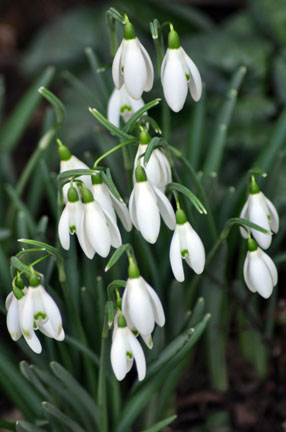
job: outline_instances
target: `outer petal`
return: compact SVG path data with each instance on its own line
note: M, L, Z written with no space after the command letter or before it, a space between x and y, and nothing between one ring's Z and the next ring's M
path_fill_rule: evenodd
M146 83L144 89L144 91L148 92L149 91L152 89L154 78L154 72L152 62L150 57L147 51L137 38L138 45L140 46L144 58L147 71L147 78Z
M240 218L249 219L248 214L248 198L244 205L242 209L240 214ZM248 237L248 231L247 227L244 228L240 227L240 232L243 238L247 239Z
M125 231L131 231L132 227L132 223L130 217L128 209L125 203L120 202L110 191L110 195L112 202L113 206L125 229L127 230Z
M136 338L130 330L128 328L128 342L135 359L138 376L138 380L141 381L145 378L146 374L146 362L143 350L140 344Z
M115 222L116 222L116 217L115 212L113 208L111 199L109 191L107 187L104 183L96 185L92 185L91 190L93 194L95 200L103 211L108 213L110 217L112 217Z
M163 308L160 300L159 297L153 288L142 278L140 278L144 281L145 287L151 299L152 304L153 308L153 311L156 323L161 327L163 327L165 323L165 316Z
M257 291L262 297L267 298L272 294L273 288L272 276L265 262L261 258L259 253L259 249L256 251L250 252L249 257L249 267L248 265L249 270L248 272L250 281L256 289Z
M107 226L105 217L99 207L95 202L85 204L85 225L87 237L90 244L94 249L100 256L105 257L109 254L110 248L110 234Z
M198 69L194 62L192 60L186 53L183 48L181 48L185 62L186 62L190 75L189 89L193 98L196 102L201 98L202 90L202 82L200 74Z
M129 201L129 212L131 220L136 229L139 231L139 227L136 214L135 194L135 192L136 186L136 183L131 193Z
M176 226L176 219L175 214L173 208L171 204L167 198L161 190L154 186L153 187L157 197L157 203L162 217L165 223L168 227L169 229L174 230Z
M62 246L64 250L69 250L70 246L70 240L69 219L69 204L68 201L62 213L59 221L58 230L59 239Z
M138 222L139 229L144 239L152 244L156 242L159 234L160 228L160 215L155 194L149 182L146 181L135 184L135 198L136 214L136 218Z
M149 349L152 349L153 347L153 340L151 334L149 335L141 335L142 338L144 342Z
M246 284L250 291L254 293L256 292L256 288L252 283L249 276L249 252L247 252L246 258L244 262L243 271L244 279Z
M31 293L32 288L28 288L27 293L23 299L22 306L20 312L20 324L22 332L24 336L24 337L29 339L33 337L34 331L34 326L33 328L34 320L34 308L33 304L32 291Z
M270 231L270 225L268 220L267 215L268 210L265 202L259 192L258 194L250 195L249 198L249 203L248 212L250 221ZM253 229L251 229L252 234L255 239L259 245L264 249L266 249L270 246L272 238L271 234L265 234Z
M141 98L143 92L147 81L147 70L143 54L137 44L136 38L131 40L125 41L126 47L126 52L124 60L124 81L126 89L128 93L132 98L137 99Z
M127 349L125 329L118 328L114 331L111 349L111 360L112 368L117 379L120 381L124 379L126 375L127 371L127 358L126 353Z
M14 295L12 291L9 295L13 294L10 296L11 300L9 306L6 319L7 327L10 335L13 340L16 341L22 336L22 333L19 321L19 314L18 301L16 297Z
M123 45L125 41L123 39L115 55L112 66L112 73L113 81L117 89L120 89L123 84L123 77L121 69L121 58Z
M119 127L120 121L119 122L120 116L120 104L121 100L120 96L120 92L121 91L116 88L115 88L112 93L110 98L108 102L107 113L107 117L110 122L116 126Z
M62 330L62 320L60 312L58 307L56 303L50 295L45 291L43 287L41 287L42 291L42 300L49 322L50 322L53 329L54 333L53 337L56 338L61 334Z
M32 350L33 351L37 354L40 354L42 351L42 347L40 342L34 331L33 332L30 338L28 338L24 335L23 335L25 339L26 342Z
M273 261L265 252L260 249L259 249L261 257L261 258L265 263L269 270L272 278L273 286L277 286L276 285L278 281L278 274L277 269Z
M269 210L270 216L270 222L271 230L276 233L278 232L279 228L279 216L277 211L275 207L271 201L263 195L267 206Z
M182 109L186 99L188 91L187 79L179 57L179 50L173 49L168 49L168 55L165 66L163 76L162 84L165 98L169 106L174 112L178 112Z
M184 281L185 277L184 278L184 273L181 254L180 240L178 231L177 226L176 228L171 241L170 250L169 254L171 267L174 275L177 281L182 282Z
M201 274L203 272L205 263L205 251L204 246L200 238L189 222L184 223L186 230L186 234L187 246L189 254L186 258L186 261L197 274Z
M110 214L106 211L104 213L106 218L109 230L110 235L110 239L111 245L115 248L117 248L122 244L121 235L116 222Z

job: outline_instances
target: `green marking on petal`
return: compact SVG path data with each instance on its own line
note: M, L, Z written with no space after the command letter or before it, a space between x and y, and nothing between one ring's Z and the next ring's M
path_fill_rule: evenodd
M185 249L181 251L181 254L184 259L188 254L189 254L187 249Z
M139 334L140 333L136 330L132 330L132 333L137 337Z
M267 214L267 218L270 222L271 221L271 217L270 214Z
M35 320L44 319L42 320L46 319L47 315L43 312L39 311L38 313L34 315L34 318Z
M131 359L133 358L133 356L131 352L130 351L126 351L126 356Z
M30 338L31 336L30 332L28 330L24 330L24 328L22 331L24 336L27 336L25 337Z
M189 83L190 78L190 74L185 74L187 80Z
M127 105L123 105L120 109L120 113L122 114L125 112L123 111L127 111L131 112L132 110L131 106Z
M70 226L69 230L70 228L70 233L73 234L75 233L76 229L75 225L74 225Z
M121 71L123 74L124 70L124 66L121 67Z

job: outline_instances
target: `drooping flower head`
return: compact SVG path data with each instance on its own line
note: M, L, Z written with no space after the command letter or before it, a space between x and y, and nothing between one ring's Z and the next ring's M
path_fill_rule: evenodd
M248 250L244 264L243 271L244 279L247 286L251 292L256 292L265 298L269 298L273 291L273 287L277 285L278 279L278 275L276 267L272 259L263 251L258 247L256 241L249 237L248 242Z
M124 27L124 37L114 57L112 68L112 74L114 83L117 89L121 89L124 83L127 92L129 96L136 100L141 98L143 91L150 91L153 85L154 75L152 62L147 52L136 36L133 25L129 22L127 22Z
M180 41L178 33L172 29L170 30L168 38L168 48L162 63L161 70L161 80L165 98L170 108L175 112L179 112L183 107L189 90L193 99L197 102L200 99L202 91L202 83L199 71L195 64L180 45Z
M144 102L142 98L140 98L137 100L131 97L127 92L124 83L120 89L118 89L115 87L108 102L107 113L108 120L113 124L118 127L120 126L120 117L126 122L131 118L134 113L144 106Z

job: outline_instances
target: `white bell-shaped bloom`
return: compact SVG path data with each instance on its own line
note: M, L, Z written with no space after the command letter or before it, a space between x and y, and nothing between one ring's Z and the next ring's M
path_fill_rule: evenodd
M40 342L35 333L35 330L39 329L42 333L51 338L61 341L63 340L65 336L63 328L61 315L57 305L50 295L45 290L42 285L38 284L37 286L29 286L25 295L22 299L18 300L19 316L19 322L22 334L32 350L37 353L40 353L42 349Z
M6 321L8 330L11 337L11 338L15 341L19 340L22 335L19 318L20 314L20 309L23 302L23 296L21 299L17 299L13 292L14 291L10 292L6 299L5 305L7 310L7 314Z
M102 177L100 173L99 173L92 177L92 183L91 189L95 202L97 202L103 211L106 216L113 219L114 223L116 223L116 214L117 214L123 225L126 230L129 231L132 229L132 224L127 206L123 201L119 201L111 192L107 186L102 182Z
M89 169L89 167L75 156L70 153L69 149L65 146L61 144L58 149L60 158L60 173L70 170L81 169ZM83 175L77 178L78 180L84 183L87 188L90 188L91 184L91 179L90 175ZM69 182L63 186L63 191L64 201L67 202L67 197L69 186Z
M111 350L111 362L114 373L118 381L120 381L124 379L126 375L131 369L135 360L138 376L138 380L141 381L145 378L146 372L146 362L143 350L139 342L136 337L128 327L127 328L126 322L122 314L114 318L119 321L114 326Z
M132 24L129 22L125 24L124 33L124 38L117 51L114 58L112 68L112 74L114 83L117 89L121 89L124 84L129 96L136 100L141 98L143 91L150 91L153 85L154 75L152 63L148 53L135 35L134 29Z
M179 112L183 107L189 90L193 99L197 102L201 98L202 88L202 83L199 71L195 64L180 45L179 36L174 30L171 30L169 34L169 46L163 60L161 68L161 80L165 98L170 108L175 112Z
M85 244L83 249L88 258L92 259L95 253L97 253L103 257L107 257L111 246L117 248L122 244L120 232L115 221L114 221L113 217L108 214L103 212L100 206L94 199L90 190L84 188L83 192L84 210L84 216L83 229L84 231L83 240Z
M135 171L138 164L138 159L141 166L145 168L148 180L152 183L152 185L164 192L167 184L171 182L172 180L171 168L168 160L164 153L159 149L154 149L148 162L145 166L144 163L144 156L140 157L142 155L146 152L148 144L144 144L140 143L137 151L134 163L133 180L135 184Z
M189 222L187 220L185 214L182 210L177 210L176 216L177 224L171 241L170 250L170 262L173 273L177 281L182 282L185 280L183 265L182 260L185 259L186 263L198 274L203 273L205 262L205 251L204 246L200 238Z
M115 87L108 102L107 113L108 120L113 124L118 127L120 126L120 118L121 116L125 123L131 118L134 113L144 106L144 102L142 98L137 100L131 97L127 92L124 83L120 89L118 89Z
M243 269L244 279L246 284L250 291L256 292L265 298L269 298L273 291L273 287L277 285L278 279L278 275L276 267L272 259L263 251L258 247L256 243L253 239L248 239L248 250Z
M145 171L141 166L137 166L135 173L135 178L136 182L131 194L129 204L129 209L131 220L138 231L140 231L144 239L150 243L155 243L159 234L161 221L160 214L169 229L174 230L176 223L174 211L168 199L160 189L150 183L147 179Z
M122 299L122 310L127 322L128 326L129 327L138 331L142 337L145 336L144 340L148 347L151 343L149 340L156 323L161 327L165 325L165 317L163 308L160 300L154 289L140 276L138 268L134 263L131 263L129 267L129 275Z
M271 231L275 233L278 232L279 226L279 216L276 209L272 203L263 193L259 191L258 187L255 181L252 181L251 187L251 191L245 204L244 205L240 214L240 218L245 218L269 231L269 234L265 234L257 230L248 228L240 228L241 233L244 238L248 238L248 230L250 229L252 235L260 246L264 249L266 249L270 246L272 239Z

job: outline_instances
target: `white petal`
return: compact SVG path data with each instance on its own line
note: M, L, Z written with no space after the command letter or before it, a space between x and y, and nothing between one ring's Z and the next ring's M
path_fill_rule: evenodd
M180 240L178 230L176 226L176 228L171 241L170 250L169 254L171 267L174 275L177 281L182 282L185 280L183 266L181 254Z
M185 222L186 232L186 237L188 253L188 256L186 256L186 261L197 274L201 274L203 272L205 263L205 251L204 246L200 238L189 222Z
M85 227L85 214L84 209L85 211L85 206L86 205L82 204L82 208L80 212L78 213L77 218L76 233L81 247L86 256L90 259L93 259L95 252L94 248L93 248L88 240L88 238Z
M153 348L153 340L151 334L149 335L141 335L142 338L148 348L151 349Z
M272 278L273 286L277 286L276 285L278 281L278 274L277 269L273 261L265 252L260 249L259 249L261 257L265 263L269 270Z
M142 53L140 49L137 44L137 40L135 39L125 41L126 45L126 52L124 60L124 81L126 89L129 95L135 99L141 98L143 92L147 81L147 70L144 58Z
M270 226L269 221L267 217L267 207L265 202L262 196L258 193L253 195L250 194L249 199L249 203L248 212L250 221L270 231ZM259 245L264 249L266 249L270 246L272 238L271 234L265 234L257 230L251 229L252 234L255 239Z
M249 252L247 252L246 258L244 262L243 271L244 279L246 284L250 291L254 293L256 292L256 288L252 283L249 276Z
M169 106L174 112L178 112L182 109L186 99L188 91L187 78L186 80L185 72L182 66L179 56L178 50L172 49L168 51L168 58L167 58L164 70L162 84L165 98Z
M167 198L161 190L154 186L153 187L157 197L157 202L160 212L161 215L165 223L169 229L174 230L176 226L176 219L175 214L173 208L171 204Z
M127 349L124 329L118 328L115 330L114 335L112 342L111 351L111 360L112 368L117 379L120 381L124 379L126 375L127 371L127 360L126 353Z
M147 51L137 38L137 41L140 47L144 58L147 71L147 78L146 83L144 89L144 91L148 92L149 91L152 89L154 78L154 72L152 62L149 55Z
M114 208L124 227L128 232L131 231L132 227L132 223L130 217L128 209L125 203L120 202L111 192L110 195L112 202Z
M105 257L109 254L110 248L110 234L107 226L105 217L98 205L94 201L89 203L85 204L85 227L88 240L90 244L94 249L100 256Z
M187 65L189 72L190 76L190 80L189 85L190 91L193 98L196 102L201 98L202 90L202 82L200 74L198 69L194 62L192 60L186 53L182 47L183 56L184 54L184 59Z
M58 307L56 303L50 295L45 291L43 287L41 287L42 289L42 296L43 306L44 306L47 317L54 331L54 336L52 337L58 337L60 334L62 330L62 320L60 312Z
M141 381L145 378L146 374L146 362L143 350L140 344L132 332L129 329L128 334L128 342L135 359L138 376L138 380Z
M121 91L116 88L115 88L112 93L110 98L108 102L107 113L107 117L109 121L117 127L119 127L120 123L120 92Z
M157 240L159 234L160 228L160 215L155 194L152 187L148 181L136 183L135 188L135 198L136 214L136 218L138 222L139 229L144 239L150 243L154 244Z
M118 48L113 61L112 68L112 75L114 84L118 90L119 89L120 89L123 83L123 77L121 69L121 60L122 50L124 42L124 40L123 40Z
M159 297L153 288L142 278L140 278L144 280L146 290L151 298L151 302L153 307L153 311L156 323L161 327L163 327L165 323L165 316L163 308L160 300Z
M118 248L122 244L121 235L116 222L112 216L105 210L104 212L107 222L109 230L110 236L110 240L111 244L114 248Z
M33 331L31 336L32 337L28 338L24 335L25 340L28 345L36 354L40 354L42 351L42 347L40 342L34 331Z
M58 230L59 239L62 247L66 250L69 250L70 246L70 240L69 219L69 203L67 203L62 213L59 221Z
M31 338L34 332L34 326L33 328L34 320L34 308L32 296L32 292L30 291L34 288L28 288L27 294L23 297L22 307L20 311L20 324L23 335L28 338Z
M153 310L150 298L145 286L144 280L141 278L136 278L132 279L128 279L126 287L123 296L127 296L123 303L124 307L122 310L124 315L126 310L134 326L139 332L141 334L147 335L152 333L155 325L154 316Z
M135 190L136 184L132 191L130 196L129 203L129 212L131 220L136 229L139 231L139 227L136 214L135 196Z
M267 298L272 294L273 288L272 276L265 262L261 259L260 255L257 250L249 253L249 267L248 265L249 270L248 272L250 281L256 289L257 291L262 297Z
M8 310L13 299L15 297L13 291L11 291L6 298L5 302L5 306L7 310Z
M9 301L9 305L6 320L8 330L11 337L14 341L17 341L22 335L22 333L19 321L19 314L18 301L16 297L14 296L13 292L11 292L12 296L10 296L11 301Z
M267 206L269 210L270 216L270 222L271 230L275 233L277 233L279 229L279 216L277 211L275 207L271 201L267 198L264 196L266 203Z
M116 217L115 212L113 208L111 197L108 189L106 185L102 183L102 184L93 185L91 189L94 199L99 205L100 207L103 211L108 213L110 217L112 217L115 222L116 222Z
M167 61L168 61L169 55L170 50L168 48L162 62L160 75L162 86L163 84L163 78L164 74Z
M240 218L247 219L249 219L248 214L248 198L244 205L242 209L240 214ZM244 228L240 226L240 228L239 226L240 232L243 238L247 239L248 237L248 229L245 225L245 228Z

